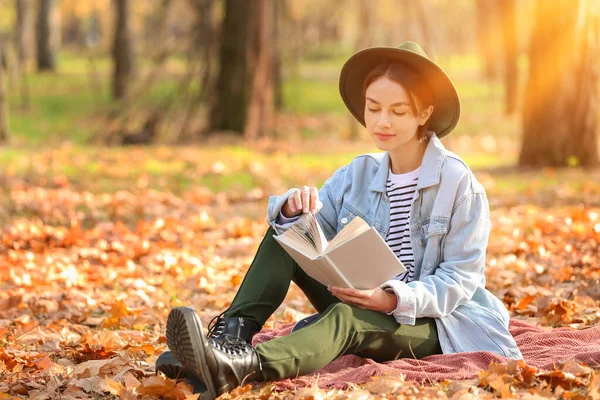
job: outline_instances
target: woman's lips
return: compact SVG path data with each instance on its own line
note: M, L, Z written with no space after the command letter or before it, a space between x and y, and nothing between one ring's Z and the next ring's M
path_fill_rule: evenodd
M387 140L393 137L395 135L388 135L377 133L375 133L375 136L380 140Z

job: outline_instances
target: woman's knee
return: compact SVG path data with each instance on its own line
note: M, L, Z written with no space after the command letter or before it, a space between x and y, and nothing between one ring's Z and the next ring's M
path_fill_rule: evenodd
M341 318L351 318L354 314L354 309L357 307L342 302L338 302L328 306L324 313L324 314L328 315L337 316Z

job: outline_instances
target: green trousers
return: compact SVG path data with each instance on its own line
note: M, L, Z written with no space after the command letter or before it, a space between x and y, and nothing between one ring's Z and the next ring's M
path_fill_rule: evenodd
M224 317L241 317L260 328L283 301L292 281L298 285L321 316L314 322L286 336L274 339L257 345L256 349L261 359L265 379L274 380L312 373L344 354L354 354L381 362L406 357L419 359L430 355L442 353L438 338L434 318L419 318L414 326L399 324L392 316L343 303L329 292L326 287L307 275L273 237L275 231L270 227L261 243L253 261L229 309L224 313Z

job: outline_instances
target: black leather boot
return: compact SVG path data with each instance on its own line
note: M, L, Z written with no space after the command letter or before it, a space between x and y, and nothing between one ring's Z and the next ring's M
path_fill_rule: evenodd
M214 317L209 324L208 333L208 337L217 340L221 340L227 337L244 339L247 343L251 343L252 337L259 330L255 323L247 321L241 317L223 317L224 312L219 315ZM160 355L156 361L155 368L156 372L161 372L171 379L187 379L189 371L182 369L182 365L175 358L170 351L165 351ZM202 382L198 382L194 387L203 387Z
M167 343L175 357L190 374L189 378L203 382L207 389L208 399L213 399L220 395L233 389L243 382L263 380L262 368L258 354L254 348L242 339L227 335L220 339L206 337L203 333L201 320L192 307L179 307L171 310L167 322Z
M259 327L254 323L246 320L242 317L222 317L223 313L213 318L209 324L208 331L208 337L217 340L224 338L228 336L241 339L250 344L255 333L258 333Z
M201 382L186 377L190 372L182 367L182 365L173 355L171 351L162 352L156 361L156 374L159 371L164 373L167 378L178 380L184 380L193 387L193 393L202 393L206 392L206 386Z

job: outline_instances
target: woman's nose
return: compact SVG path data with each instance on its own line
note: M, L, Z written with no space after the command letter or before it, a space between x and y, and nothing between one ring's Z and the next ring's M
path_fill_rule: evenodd
M377 126L384 128L389 128L390 126L390 124L389 119L388 119L386 114L385 113L381 113L381 115L378 121Z

